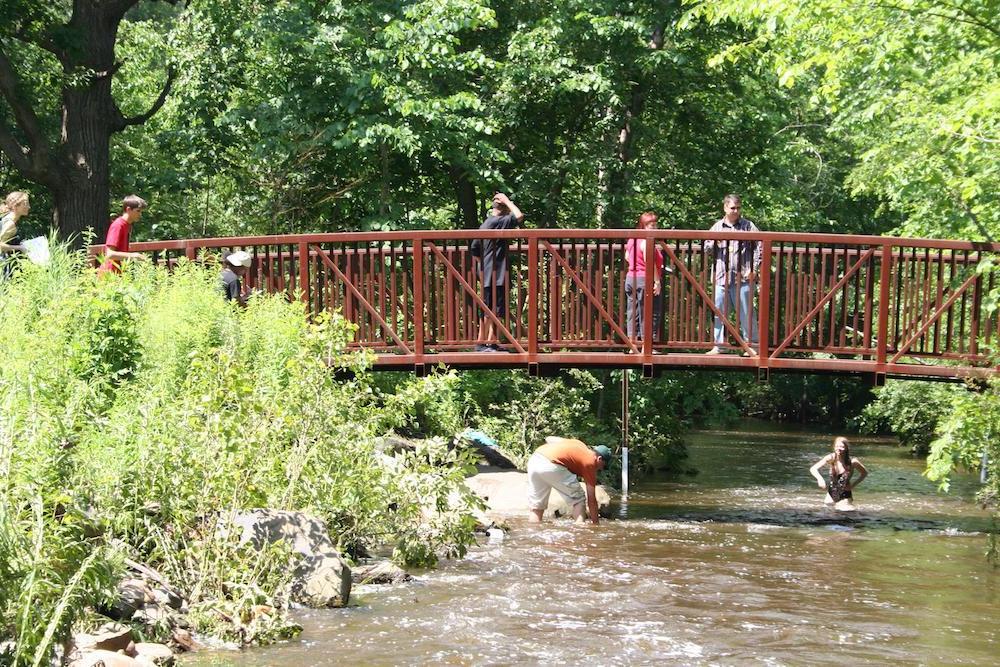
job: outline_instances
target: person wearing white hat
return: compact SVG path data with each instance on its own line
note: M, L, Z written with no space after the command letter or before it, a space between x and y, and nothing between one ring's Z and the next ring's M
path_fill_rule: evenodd
M225 263L221 276L221 288L227 300L236 301L242 306L246 306L246 300L242 288L242 279L251 263L252 258L250 254L244 251L240 250L226 256Z

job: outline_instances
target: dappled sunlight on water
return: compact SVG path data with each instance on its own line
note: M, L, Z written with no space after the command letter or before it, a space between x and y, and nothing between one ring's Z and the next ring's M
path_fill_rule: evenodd
M988 515L969 500L976 480L960 480L954 496L941 496L921 474L921 465L885 441L859 439L852 448L872 472L856 493L859 511L845 515L826 508L807 468L828 450L833 436L771 430L702 431L691 438L691 464L697 475L642 482L614 519L595 528L561 521L536 527L515 519L512 532L501 544L484 544L465 558L401 585L356 587L351 609L301 612L302 638L281 645L234 654L204 654L184 664L299 665L434 663L449 664L740 664L840 664L844 662L984 664L995 662L998 636L993 620L1000 597L1000 573L985 562L986 532L994 529Z

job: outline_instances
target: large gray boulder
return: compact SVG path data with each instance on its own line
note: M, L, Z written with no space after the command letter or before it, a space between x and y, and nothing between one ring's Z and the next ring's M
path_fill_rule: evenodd
M483 472L465 479L466 484L472 491L485 500L488 507L487 516L494 515L498 516L523 515L528 514L527 497L527 474L519 471L504 471L500 472ZM573 512L558 492L552 491L545 516L570 516ZM607 516L610 505L610 496L602 485L597 485L596 490L599 512L603 516Z
M336 549L329 536L325 523L319 519L300 512L259 509L233 515L229 521L238 532L240 544L250 543L258 549L267 544L283 541L290 546L293 552L301 556L292 586L292 600L311 607L338 607L348 604L351 587L351 572L349 566Z

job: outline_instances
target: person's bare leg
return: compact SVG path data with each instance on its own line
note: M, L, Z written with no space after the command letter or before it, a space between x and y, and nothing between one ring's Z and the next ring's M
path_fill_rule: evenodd
M478 335L477 340L477 344L482 345L486 343L488 332L488 325L487 320L488 319L484 318L480 320Z
M573 517L576 523L585 523L586 519L585 514L585 505L583 501L574 504L572 512L573 513Z
M544 510L538 509L531 509L529 515L529 523L538 523L542 522Z
M487 328L487 342L492 345L498 345L499 341L495 323L491 320L489 320Z

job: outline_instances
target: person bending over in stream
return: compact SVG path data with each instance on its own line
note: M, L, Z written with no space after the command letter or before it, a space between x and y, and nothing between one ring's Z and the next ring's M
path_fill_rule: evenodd
M834 451L821 459L811 467L810 472L816 480L819 487L828 491L824 503L834 505L835 509L842 511L852 511L856 509L853 503L852 490L866 478L868 471L858 458L851 458L848 439L838 436L834 441ZM829 481L824 480L819 470L825 465L829 465ZM852 483L852 478L856 469L859 473L857 480Z
M540 522L547 507L551 490L555 489L572 508L573 517L579 524L584 522L584 501L586 501L587 512L593 524L599 523L596 483L597 472L606 468L611 463L612 453L608 447L600 444L592 449L579 440L548 436L545 444L538 448L529 459L527 467L528 481L529 521ZM583 478L586 485L586 492L581 486L578 476Z

